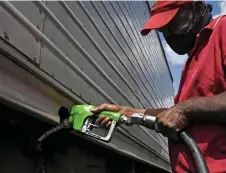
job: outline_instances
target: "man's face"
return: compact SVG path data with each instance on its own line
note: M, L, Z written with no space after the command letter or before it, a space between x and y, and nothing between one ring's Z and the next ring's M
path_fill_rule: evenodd
M193 14L192 15L193 10L192 5L190 5L185 7L184 7L180 9L176 15L168 24L163 27L158 29L160 33L161 32L162 32L165 38L175 35L176 36L185 34L188 30L189 28L192 24Z
M163 37L164 36L166 41L173 51L180 55L186 54L187 53L193 49L195 42L197 34L209 23L212 17L211 13L207 11L207 8L200 3L196 2L194 2L180 9L176 15L168 24L163 27L158 29L159 31L163 33Z

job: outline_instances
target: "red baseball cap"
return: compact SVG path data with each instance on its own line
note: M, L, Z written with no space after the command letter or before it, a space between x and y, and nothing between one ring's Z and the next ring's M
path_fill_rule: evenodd
M147 35L150 31L151 29L155 29L160 28L169 23L177 13L181 7L182 7L193 2L194 1L182 1L184 0L177 1L171 0L167 1L155 0L157 1L153 1L151 9L151 16L147 23L146 23L144 27L141 31L141 33L143 36Z

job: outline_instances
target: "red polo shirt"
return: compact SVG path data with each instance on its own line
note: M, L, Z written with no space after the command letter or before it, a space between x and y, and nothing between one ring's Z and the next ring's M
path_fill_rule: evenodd
M195 96L210 96L222 93L222 92L226 91L226 17L221 16L215 19L200 32L197 36L195 46L188 59L184 67L181 78L178 94L175 98L175 103L181 102ZM189 127L188 132L195 140L204 156L211 173L226 173L226 125L222 125L213 123L207 124L193 124ZM169 150L171 163L173 172L180 173L191 172L196 173L195 167L187 149L184 145L178 142L169 141Z

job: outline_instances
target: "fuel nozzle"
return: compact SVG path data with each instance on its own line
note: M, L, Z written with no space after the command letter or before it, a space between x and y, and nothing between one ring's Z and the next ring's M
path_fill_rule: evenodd
M148 128L157 131L155 132L159 132L158 124L156 122L156 118L155 116L143 114L136 113L134 114L128 118L123 116L122 119L122 120L126 122L125 124L128 125L136 124L144 126Z

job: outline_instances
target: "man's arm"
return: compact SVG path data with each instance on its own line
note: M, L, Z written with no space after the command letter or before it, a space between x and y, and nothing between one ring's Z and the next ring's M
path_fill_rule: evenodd
M208 121L219 123L226 123L226 92L224 92L218 95L206 97L202 97L194 98L187 101L191 103L186 103L185 102L184 107L185 115L187 111L187 116L190 120L203 122ZM183 102L181 105L182 109L183 109Z
M160 131L164 136L169 137L173 139L177 139L177 132L180 131L189 125L190 122L213 122L226 124L226 92L221 93L221 94L213 96L200 97L192 98L178 104L177 104L171 108L164 111L158 114L156 119L159 126Z
M160 108L158 109L146 109L144 113L144 114L149 115L156 116L160 113L168 109L169 108Z

